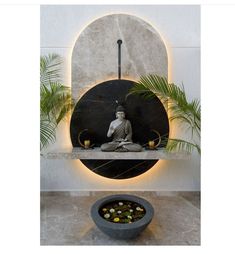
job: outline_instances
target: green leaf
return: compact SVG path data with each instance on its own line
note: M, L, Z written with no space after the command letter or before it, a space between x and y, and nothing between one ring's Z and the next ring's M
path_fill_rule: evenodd
M55 131L56 125L52 122L51 122L47 119L40 119L40 150L41 150L49 145L49 143L54 142L56 137L55 135Z
M47 85L51 82L60 82L60 71L62 61L61 57L57 54L48 54L50 55L40 57L40 83L46 85Z
M74 103L71 96L71 89L68 87L63 85L60 80L61 66L62 60L60 56L56 54L50 54L47 56L41 56L40 59L40 112L41 118L40 125L40 148L42 149L50 143L55 141L56 137L56 128L59 123L68 116L74 106Z
M167 78L152 74L151 75L141 76L139 81L129 91L128 95L135 93L140 95L147 99L157 96L171 113L170 121L178 121L186 125L187 129L191 131L192 137L195 133L200 139L201 123L201 117L200 113L201 109L199 100L195 99L190 102L187 98L183 84L182 84L181 88L173 83L168 83ZM189 142L188 141L178 140L178 143L175 139L175 142L169 143L168 148L182 150L191 151L196 148L200 154L200 147L198 144Z

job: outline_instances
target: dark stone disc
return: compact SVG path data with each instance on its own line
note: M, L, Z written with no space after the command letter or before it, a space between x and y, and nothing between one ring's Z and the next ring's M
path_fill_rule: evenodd
M82 142L86 139L90 139L92 144L98 147L107 142L109 142L113 139L107 137L107 132L111 121L115 120L115 110L117 106L116 101L122 104L126 110L126 119L130 120L132 126L133 136L133 142L141 144L143 146L147 144L148 140L156 138L156 134L150 130L154 129L159 132L160 135L167 138L169 134L169 124L167 114L164 107L161 102L157 97L150 99L145 99L135 94L130 95L126 97L130 89L135 83L135 82L127 80L111 80L99 84L87 91L77 103L73 112L70 125L70 134L73 147L79 147L78 136L81 131L87 129L88 131L82 132L81 137ZM150 169L158 160L115 160L111 161L107 160L81 160L84 165L94 172L105 177L117 179L124 179L134 177L143 173ZM159 147L164 147L161 143Z

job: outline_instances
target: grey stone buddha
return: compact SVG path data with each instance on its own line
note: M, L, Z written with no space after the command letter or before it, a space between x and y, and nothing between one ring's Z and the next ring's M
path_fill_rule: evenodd
M127 152L129 151L134 152L138 152L142 150L142 146L138 144L132 142L132 129L131 124L129 120L125 119L125 110L123 106L119 105L116 109L116 119L110 123L109 129L107 133L107 137L109 137L113 136L113 138L112 142L106 143L101 145L101 150L104 151L108 151Z

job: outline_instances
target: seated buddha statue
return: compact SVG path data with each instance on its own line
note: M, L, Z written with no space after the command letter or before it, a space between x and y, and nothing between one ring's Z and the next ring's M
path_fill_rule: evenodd
M125 109L123 106L119 105L116 109L116 119L111 122L107 133L107 137L112 137L112 141L108 143L105 143L101 145L101 150L104 151L111 151L126 152L130 151L131 152L138 152L142 150L142 146L138 144L132 142L132 128L131 124L129 120L125 119Z

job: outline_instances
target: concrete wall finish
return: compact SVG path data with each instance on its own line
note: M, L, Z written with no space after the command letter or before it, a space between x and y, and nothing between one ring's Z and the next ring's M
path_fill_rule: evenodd
M184 83L186 92L189 99L200 98L200 6L169 6L160 5L146 6L130 5L120 6L110 6L104 5L94 6L68 6L52 6L41 6L41 55L52 53L58 53L63 57L64 61L62 73L64 84L71 86L71 62L72 50L79 33L89 24L96 19L108 14L117 13L124 13L136 16L150 23L161 35L167 47L168 59L168 74L169 80L179 84ZM84 167L80 161L58 160L51 160L41 159L41 190L57 191L90 190L146 190L169 191L196 191L200 190L200 158L195 152L190 160L182 160L160 161L151 169L142 175L134 178L123 180L115 180L104 178L93 173ZM69 120L63 122L59 127L57 133L57 141L48 148L49 150L66 146L71 146L69 130ZM171 124L171 133L178 137L186 137L177 124Z

